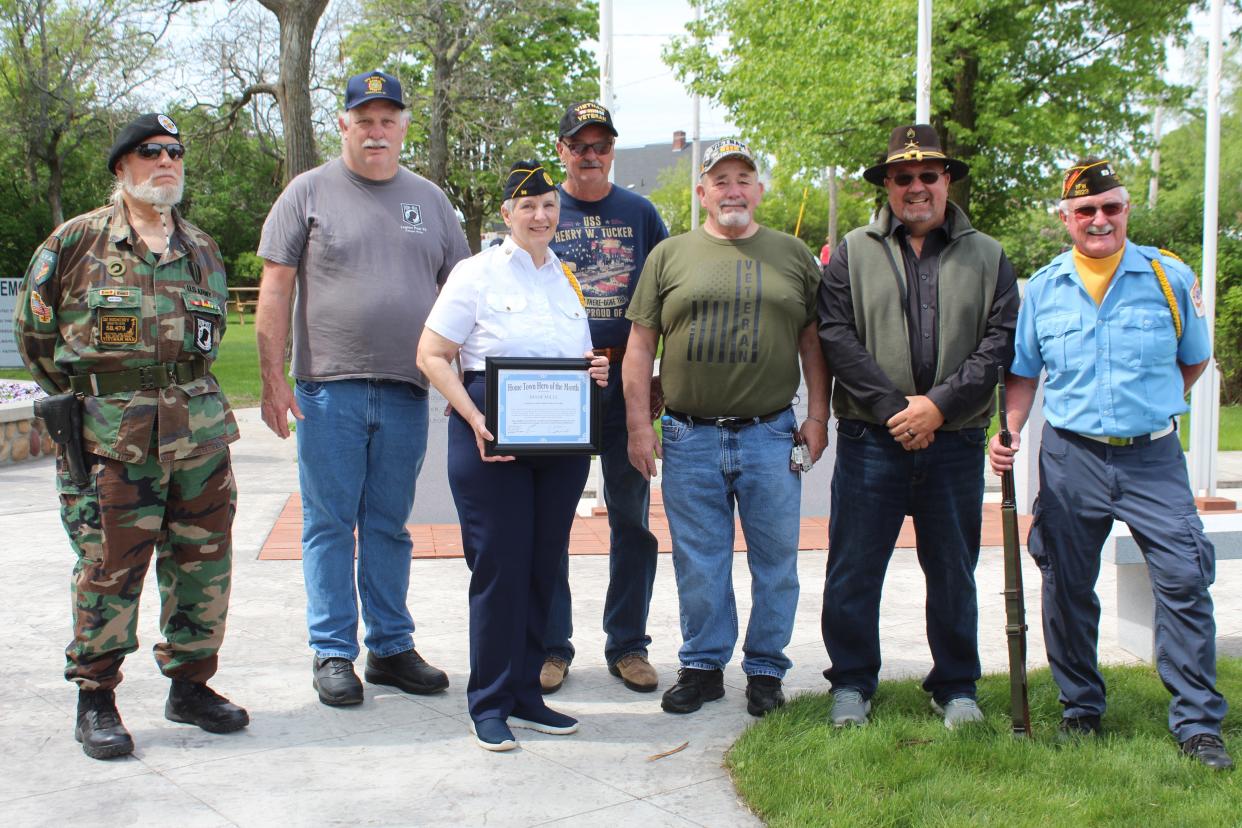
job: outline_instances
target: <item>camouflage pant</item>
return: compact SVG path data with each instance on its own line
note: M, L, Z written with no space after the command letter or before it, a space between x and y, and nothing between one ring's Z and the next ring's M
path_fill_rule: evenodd
M154 654L161 671L168 677L203 683L216 672L218 650L223 640L231 580L231 528L236 506L236 490L228 449L207 455L160 464L153 453L145 463L133 464L91 455L91 483L79 489L69 478L63 456L58 458L58 486L63 524L78 556L73 583L74 640L67 648L66 678L87 690L112 688L121 682L120 666L125 656L137 649L138 606L145 576L154 551L161 599L161 627L166 640L155 645Z

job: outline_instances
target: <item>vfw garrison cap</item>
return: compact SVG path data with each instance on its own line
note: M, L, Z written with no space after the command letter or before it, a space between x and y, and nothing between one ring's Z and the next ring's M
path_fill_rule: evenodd
M1123 186L1108 159L1088 158L1077 162L1067 170L1061 192L1061 199L1074 198L1095 195Z

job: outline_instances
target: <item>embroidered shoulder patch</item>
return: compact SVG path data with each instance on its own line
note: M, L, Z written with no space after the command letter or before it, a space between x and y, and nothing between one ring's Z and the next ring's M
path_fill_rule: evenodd
M1196 316L1202 318L1206 316L1206 311L1202 296L1200 284L1196 277L1190 293L1192 303Z
M30 291L30 308L32 313L39 322L46 324L50 322L52 318L52 313L51 309L44 301L37 287Z

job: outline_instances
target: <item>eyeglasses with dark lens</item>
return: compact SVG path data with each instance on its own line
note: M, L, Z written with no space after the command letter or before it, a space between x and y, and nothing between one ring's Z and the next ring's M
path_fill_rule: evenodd
M157 159L162 151L166 151L171 161L175 161L182 158L185 154L185 148L183 144L175 142L171 143L151 142L138 144L133 151L141 158L148 160Z
M1086 220L1094 218L1098 210L1103 212L1106 217L1115 217L1123 211L1126 205L1125 203L1117 202L1110 202L1099 206L1093 205L1086 205L1074 208L1073 212L1078 218Z
M578 157L584 156L589 149L594 151L597 156L603 156L610 152L615 142L609 140L591 143L563 142L565 146L573 156Z
M947 172L932 171L923 171L916 175L908 173L900 173L889 178L892 181L899 187L906 187L913 183L916 176L920 182L928 186L934 185L942 176L947 175Z

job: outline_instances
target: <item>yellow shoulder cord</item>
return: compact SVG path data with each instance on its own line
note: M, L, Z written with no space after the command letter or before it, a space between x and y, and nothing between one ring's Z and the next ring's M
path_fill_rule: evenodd
M1176 337L1180 340L1182 333L1182 325L1178 305L1172 288L1163 267L1158 260L1152 259L1151 264L1159 282L1172 316L1172 320L1175 328Z
M578 282L568 265L562 262L561 267L570 285L574 291L583 307L586 306L585 298Z

